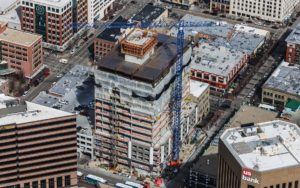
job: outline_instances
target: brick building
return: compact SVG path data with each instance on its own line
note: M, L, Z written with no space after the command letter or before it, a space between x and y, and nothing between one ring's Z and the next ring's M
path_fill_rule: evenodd
M298 64L300 64L300 25L298 25L290 34L286 39L287 46L286 50L286 54L285 61L289 63Z
M118 43L119 41L122 37L122 33L120 28L106 28L102 33L95 38L94 45L94 50L95 58L96 60L102 58L108 54ZM127 20L123 18L121 16L117 18L114 23L119 23L126 22Z
M8 67L19 71L23 72L24 76L30 79L32 79L38 72L42 71L43 59L42 36L28 33L8 28L6 24L0 22L0 60L4 60L8 63Z
M210 1L210 11L212 11L220 13L229 14L230 12L230 0L214 0Z
M124 38L126 32L121 31L121 29L117 28L106 28L95 40L94 45L94 49L95 59L97 60L100 58L102 58L108 54L118 43L123 38ZM163 20L168 17L168 11L165 9L161 7L148 4L131 19L132 21L141 22L147 21L148 22ZM121 25L121 23L126 23L127 21L126 19L120 16L111 24L117 23ZM166 33L159 28L154 29L161 32L159 33Z
M45 46L60 51L65 50L76 32L83 31L80 27L76 27L76 23L80 24L88 22L88 5L87 0L60 0L56 1L46 0L22 0L21 5L21 24L22 30L34 33L42 34Z
M217 47L206 43L204 43L197 47L194 48L194 54L196 54L192 57L191 70L191 79L200 81L205 82L210 84L210 89L213 91L224 93L228 90L229 86L239 73L244 69L247 64L248 60L248 56L246 53L242 52L232 49L221 46Z

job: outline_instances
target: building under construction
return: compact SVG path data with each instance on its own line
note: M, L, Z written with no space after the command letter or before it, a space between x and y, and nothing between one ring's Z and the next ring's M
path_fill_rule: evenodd
M95 73L96 90L95 88L96 112L95 141L96 156L102 161L106 161L114 167L120 165L129 167L131 169L138 169L155 173L160 172L170 158L172 147L172 96L174 92L175 70L175 66L177 53L176 38L165 35L159 34L149 30L141 30L137 29L131 31L120 43L119 47L114 49L98 63L98 69ZM187 100L183 100L182 108L182 115L181 138L183 138L191 132L196 122L200 119L197 114L197 105ZM186 41L184 45L183 62L183 99L189 95L189 77L187 69L190 63L191 53L191 49Z

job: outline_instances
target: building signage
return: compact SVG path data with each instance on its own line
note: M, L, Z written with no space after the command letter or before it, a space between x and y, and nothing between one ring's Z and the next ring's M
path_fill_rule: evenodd
M242 180L257 184L259 184L259 180L257 178L253 178L252 175L252 171L248 169L243 169L242 174Z
M46 41L46 7L41 5L37 5L36 3L35 8L35 16L36 18L35 23L36 33L41 34L43 36L43 40Z

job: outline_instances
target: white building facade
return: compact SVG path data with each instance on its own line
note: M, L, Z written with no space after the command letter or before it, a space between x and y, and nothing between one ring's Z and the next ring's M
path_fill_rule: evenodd
M104 18L104 17L108 12L110 10L113 8L113 4L115 0L88 0L88 21L91 25L95 20L100 20Z
M299 3L299 0L286 0L288 1L280 0L269 1L263 0L232 0L230 3L230 15L232 15L240 17L249 17L247 18L254 17L263 20L274 22L283 22L289 18L293 12L295 8Z

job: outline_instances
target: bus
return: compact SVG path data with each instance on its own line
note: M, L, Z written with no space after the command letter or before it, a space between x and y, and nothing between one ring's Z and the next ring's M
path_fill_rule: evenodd
M266 110L276 112L276 107L270 105L264 104L259 104L259 106L258 107Z
M115 186L115 188L134 188L132 186L126 185L122 183L116 183Z
M103 183L103 184L107 182L106 180L100 177L94 175L88 174L85 178L86 181L91 184L96 185L99 183Z
M125 184L130 186L134 188L144 188L144 186L140 184L134 182L128 181L126 181Z

